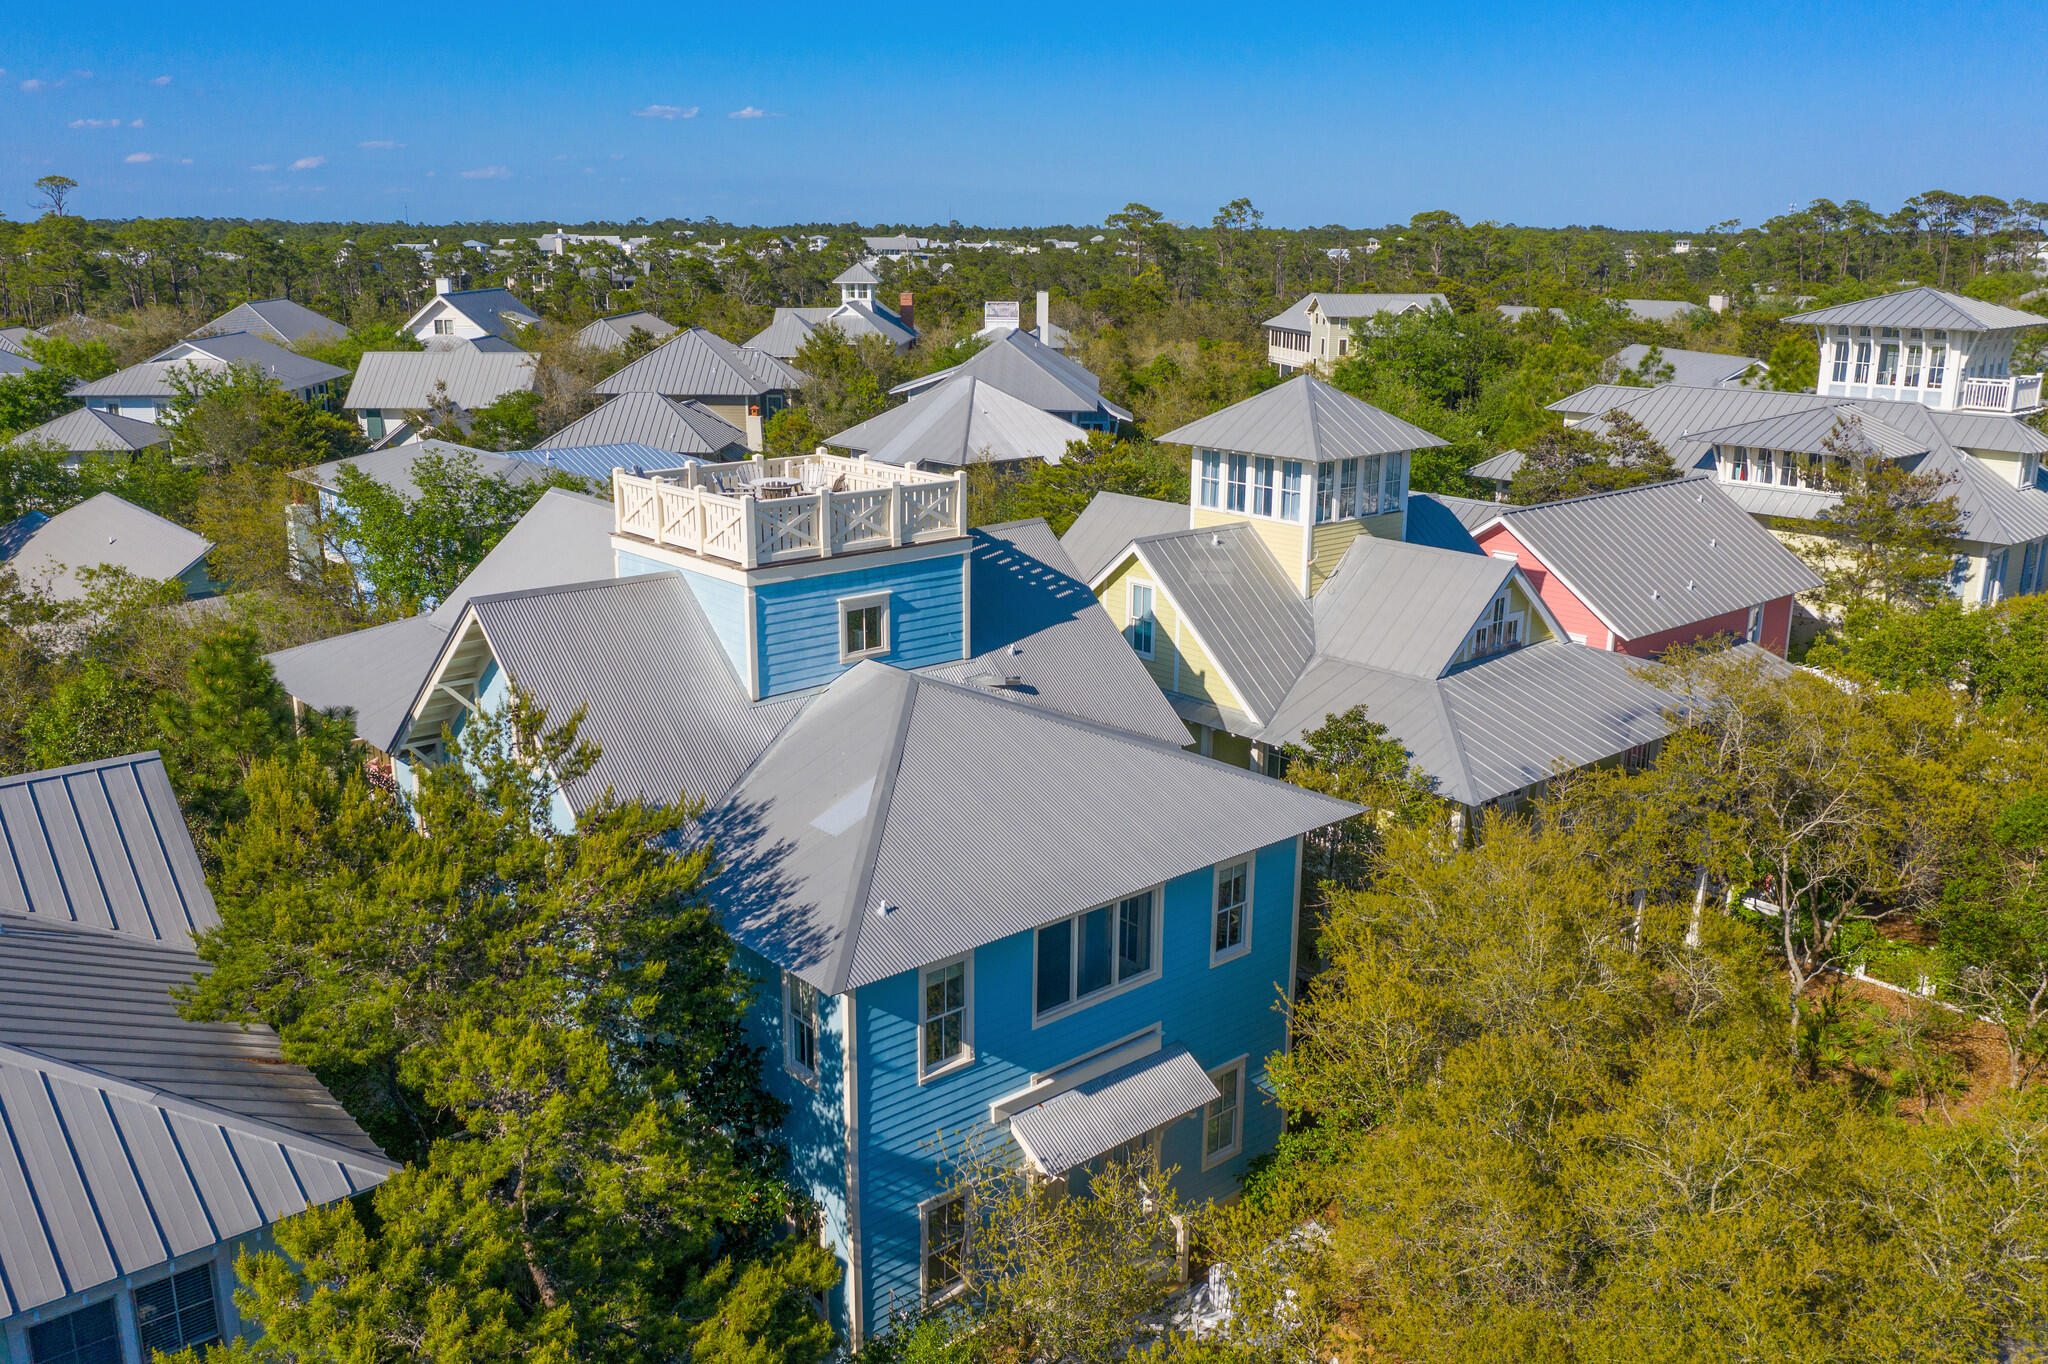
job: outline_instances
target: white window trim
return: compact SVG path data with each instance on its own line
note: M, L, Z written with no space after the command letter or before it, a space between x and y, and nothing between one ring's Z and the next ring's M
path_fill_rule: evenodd
M1208 938L1210 966L1214 968L1248 954L1251 949L1256 857L1248 852L1243 858L1220 863L1213 868L1208 917ZM1220 884L1222 870L1242 863L1245 867L1245 895L1239 944L1219 952L1215 946L1215 931L1217 916L1216 894Z
M1034 1029L1066 1018L1102 1002L1140 988L1159 979L1162 973L1164 950L1164 884L1142 889L1076 913L1031 928L1032 967L1029 985ZM1123 900L1150 893L1152 912L1152 963L1149 970L1126 980L1118 981L1083 998L1069 998L1065 1003L1043 1012L1037 1010L1039 931L1064 921L1074 925L1070 961L1070 980L1078 977L1080 921L1088 914L1105 907L1118 912ZM1119 924L1117 916L1112 916L1112 960L1116 951L1115 934Z
M893 615L889 589L837 598L835 620L839 661L845 663L886 656L893 650ZM881 645L858 651L848 651L845 626L847 616L853 611L872 606L881 607L880 626Z
M972 1237L972 1201L966 1190L951 1190L934 1195L920 1202L917 1208L920 1235L919 1274L920 1300L926 1308L943 1304L966 1290L968 1277L964 1263L966 1244ZM963 1211L966 1224L962 1247L962 1272L958 1281L949 1285L934 1297L929 1279L931 1251L930 1222L932 1211L941 1204L956 1199L963 1200Z
M1147 591L1151 598L1152 605L1146 617L1150 624L1148 635L1152 647L1140 649L1133 637L1130 641L1134 651L1139 657L1150 660L1155 658L1158 628L1157 603L1157 589L1152 583L1133 580L1126 582L1126 630L1128 638L1139 619L1135 604L1135 592L1142 587Z
M1745 631L1746 642L1761 645L1764 629L1765 605L1761 603L1751 608Z
M916 1042L917 1049L918 1079L920 1084L949 1075L972 1065L975 1059L973 1028L975 1002L974 987L974 953L970 953L929 964L918 972L918 1022ZM925 1063L925 1031L928 1021L924 1015L926 977L929 972L949 967L959 963L963 968L963 998L961 1018L962 1049L959 1055L928 1069Z
M795 1011L793 1004L794 987L798 984L809 985L793 973L784 971L782 986L783 1044L781 1048L784 1068L790 1075L815 1088L820 1083L817 1069L805 1069L794 1055ZM822 991L815 991L819 1006L811 1018L814 1058L822 1040Z
M1248 1053L1209 1071L1209 1076L1213 1083L1220 1077L1233 1071L1237 1073L1236 1097L1231 1144L1212 1155L1207 1150L1207 1138L1210 1104L1205 1104L1201 1111L1202 1132L1200 1138L1203 1150L1202 1167L1205 1171L1235 1158L1243 1150L1243 1131L1246 1096Z

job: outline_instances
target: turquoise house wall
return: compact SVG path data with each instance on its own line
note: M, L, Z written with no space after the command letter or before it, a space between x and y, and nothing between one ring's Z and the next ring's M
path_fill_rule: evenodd
M1034 1029L1032 1022L1033 933L1014 934L974 952L972 1006L975 1059L971 1065L920 1085L917 1065L918 973L906 972L857 992L860 1221L865 1274L864 1320L870 1336L886 1329L892 1308L914 1311L919 1304L920 1203L942 1189L941 1154L974 1133L988 1136L988 1104L1027 1085L1031 1077L1159 1022L1165 1046L1184 1045L1207 1070L1245 1056L1243 1131L1239 1154L1206 1171L1202 1170L1200 1113L1170 1124L1161 1140L1162 1165L1178 1168L1174 1186L1191 1200L1233 1197L1251 1158L1276 1148L1283 1116L1262 1090L1265 1057L1284 1049L1287 1025L1276 1003L1290 970L1295 912L1297 842L1290 840L1256 852L1251 899L1251 946L1245 954L1212 968L1209 961L1213 868L1178 878L1164 888L1159 978Z
M748 589L745 585L684 570L682 574L743 684L748 677L746 624L748 607ZM623 550L617 552L617 576L626 577L677 570L673 566Z
M883 562L842 572L759 582L754 588L756 632L760 654L760 694L766 696L824 685L852 665L841 662L838 598L889 590L890 651L880 660L906 670L965 656L967 542L962 541L960 552L905 562ZM872 563L877 556L861 556L853 562Z

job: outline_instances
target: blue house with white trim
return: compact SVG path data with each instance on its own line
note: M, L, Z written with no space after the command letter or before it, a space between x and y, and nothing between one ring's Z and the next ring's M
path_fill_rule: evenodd
M944 1199L943 1149L962 1138L1007 1140L1041 1180L1079 1179L1111 1153L1152 1145L1189 1196L1230 1196L1253 1155L1273 1149L1282 1117L1260 1089L1265 1059L1286 1044L1280 993L1293 981L1302 836L1356 808L1205 758L1041 521L969 529L961 478L829 457L701 465L654 475L614 472L609 577L452 596L455 613L392 743L399 764L443 759L443 737L517 685L558 717L583 710L582 734L603 749L595 769L563 787L554 817L566 823L604 795L699 799L720 866L710 893L759 989L750 1030L767 1053L766 1082L790 1107L779 1136L846 1273L830 1304L834 1323L852 1345L958 1288L949 1257L964 1211ZM334 674L300 648L280 677Z

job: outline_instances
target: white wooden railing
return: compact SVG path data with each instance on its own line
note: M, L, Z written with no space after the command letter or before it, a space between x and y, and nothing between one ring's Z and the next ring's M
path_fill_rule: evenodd
M695 466L653 476L613 469L615 528L619 534L748 567L955 538L967 533L965 474L941 475L836 456L816 455Z
M1957 400L1957 408L2004 413L2029 412L2041 406L2043 376L2038 374L1996 378L1963 378Z

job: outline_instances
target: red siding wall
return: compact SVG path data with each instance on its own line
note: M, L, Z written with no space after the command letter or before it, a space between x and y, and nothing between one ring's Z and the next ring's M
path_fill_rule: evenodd
M1638 639L1610 638L1610 632L1584 603L1546 570L1534 553L1505 527L1496 527L1476 537L1481 548L1489 553L1511 553L1567 633L1584 635L1588 646L1613 649L1638 657L1649 657L1675 645L1725 634L1739 640L1746 634L1748 619L1747 607ZM1765 603L1761 646L1783 657L1788 649L1793 599L1787 596Z
M1568 634L1583 636L1590 648L1609 648L1609 632L1589 608L1547 571L1536 556L1505 527L1496 527L1476 537L1481 549L1489 553L1512 554L1540 597Z

